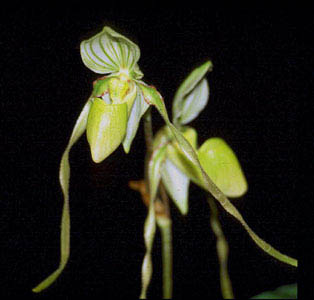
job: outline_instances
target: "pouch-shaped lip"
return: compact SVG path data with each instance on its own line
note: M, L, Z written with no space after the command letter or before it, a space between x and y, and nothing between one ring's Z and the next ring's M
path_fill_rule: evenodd
M247 191L248 187L245 176L236 155L230 147L224 140L220 138L215 137L207 140L203 144L198 150L198 156L201 164L204 169L208 175L227 197L239 197L243 195Z
M91 153L93 161L97 163L102 161L118 148L118 147L124 138L126 132L128 113L127 103L115 104L107 104L102 100L98 98L95 98L89 113L87 124L87 139L90 145Z

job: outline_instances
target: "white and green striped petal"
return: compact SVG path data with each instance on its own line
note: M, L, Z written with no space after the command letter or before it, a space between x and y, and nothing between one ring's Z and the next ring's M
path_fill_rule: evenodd
M126 153L129 153L132 142L137 132L141 118L147 110L149 106L146 102L145 103L144 97L140 89L138 87L137 90L137 95L129 114L126 133L125 137L123 141L123 146Z
M96 73L103 74L120 72L121 70L126 71L137 79L141 78L142 74L139 69L137 63L140 56L140 51L137 45L125 37L106 26L102 31L89 39L82 41L80 47L82 60L87 67Z

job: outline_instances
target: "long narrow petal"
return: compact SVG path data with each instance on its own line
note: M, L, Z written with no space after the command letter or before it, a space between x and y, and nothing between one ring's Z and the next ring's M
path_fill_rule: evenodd
M60 241L61 245L60 252L60 262L59 266L56 271L55 271L43 281L33 289L33 292L39 292L50 286L58 277L66 266L70 253L70 223L69 200L69 186L70 172L69 157L69 153L72 147L84 132L86 128L87 120L91 104L91 100L88 100L80 114L79 118L77 120L71 135L70 139L66 148L63 154L61 161L59 173L59 178L64 198L63 210L62 214L61 227L61 234Z

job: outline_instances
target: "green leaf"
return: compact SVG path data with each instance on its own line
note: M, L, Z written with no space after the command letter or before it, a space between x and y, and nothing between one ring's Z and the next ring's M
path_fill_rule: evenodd
M297 284L290 284L292 285L288 285L282 286L272 291L267 291L253 297L250 299L297 299Z
M196 118L205 107L207 105L209 96L209 87L206 78L205 78L200 81L190 93L186 96L182 102L182 109L181 114L179 118L179 123L182 124L186 124L190 122Z
M186 215L188 211L188 198L189 182L189 178L183 173L168 159L166 159L163 165L162 172L161 171L162 177L162 181L168 193L175 204L183 215Z
M207 61L207 62L203 64L199 67L193 70L183 82L178 89L174 97L172 109L172 113L174 125L175 123L176 125L182 113L182 110L185 104L186 99L185 98L200 82L208 71L211 71L212 67L212 63L211 61ZM203 110L202 106L204 106L204 98L201 102L201 106L199 102L197 105ZM186 119L188 116L187 111L186 113Z
M210 178L227 197L239 197L243 195L247 190L247 182L243 173L239 162L236 156L230 147L226 143L225 141L220 138L210 138L199 148L197 152L199 160L204 170Z
M149 162L148 169L149 188L150 196L150 201L148 211L148 215L145 221L144 228L144 240L146 248L146 252L143 260L142 269L142 287L140 297L141 300L146 298L147 289L151 280L153 267L152 264L152 255L151 257L153 242L154 238L156 229L156 219L155 214L154 201L156 197L161 176L160 171L163 161L165 157L166 150L165 145L155 150L152 155Z
M85 105L78 118L75 125L71 136L67 146L63 154L61 161L59 174L59 178L64 198L63 210L62 214L60 244L61 242L60 253L60 263L58 269L54 272L38 285L34 289L33 287L33 292L39 292L45 289L51 285L58 277L61 273L65 267L69 257L70 253L70 223L69 200L69 186L70 172L69 157L69 153L72 147L84 132L86 128L88 115L90 110L91 104L90 98Z
M89 39L81 42L80 49L83 62L87 68L97 73L103 74L120 72L121 70L126 71L136 79L140 79L143 75L139 69L137 63L140 56L140 51L137 45L122 35L116 32L109 27L105 26L102 31Z
M140 89L138 87L137 91L137 95L129 116L126 133L125 137L123 141L123 146L126 153L128 153L130 150L131 145L134 138L138 129L140 120L148 108L150 106L145 102L144 97Z
M126 103L118 104L107 104L102 100L95 97L89 113L87 125L87 138L90 145L91 153L93 161L97 163L102 161L114 151L115 151L125 137L128 117L127 105Z
M270 255L281 261L296 267L298 262L297 260L281 253L275 249L270 245L257 236L253 230L247 224L240 213L237 209L223 193L213 182L209 177L199 162L198 157L195 151L188 141L184 137L178 129L170 122L166 109L165 105L162 98L158 92L151 87L145 87L144 96L150 99L150 103L154 105L157 109L163 118L172 133L175 137L183 152L195 167L202 173L204 185L207 191L211 193L217 201L221 204L224 209L239 221L246 230L256 244L264 251Z

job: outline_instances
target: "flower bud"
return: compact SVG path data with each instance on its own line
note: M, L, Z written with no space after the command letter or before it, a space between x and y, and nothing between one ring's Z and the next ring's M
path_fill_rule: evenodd
M125 137L127 127L128 117L129 114L136 96L136 86L126 75L122 74L120 76L114 77L109 77L96 81L94 85L93 95L94 99L89 114L87 124L87 138L90 145L91 153L93 161L97 163L101 162L113 152L116 150Z

